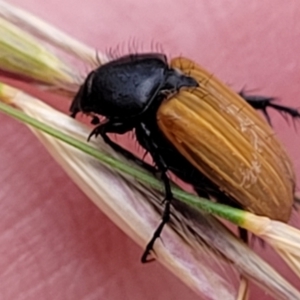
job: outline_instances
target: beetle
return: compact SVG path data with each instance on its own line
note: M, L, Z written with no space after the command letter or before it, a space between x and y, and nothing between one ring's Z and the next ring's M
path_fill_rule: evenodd
M153 248L155 240L159 238L164 226L170 220L170 206L173 196L167 171L171 171L179 178L193 186L199 196L213 198L225 203L277 219L287 221L291 212L292 200L295 180L293 170L285 152L269 127L253 109L262 109L267 116L266 107L272 107L272 98L244 95L235 93L199 66L187 59L181 58L175 59L169 64L165 55L158 53L145 53L124 56L105 64L90 72L74 98L70 108L71 116L75 118L79 111L92 116L92 123L97 125L89 135L88 140L93 136L101 136L105 142L115 150L153 173L159 172L165 187L165 206L161 222L155 231L142 256L142 262L149 262L148 256ZM208 146L213 135L203 130L203 122L216 124L214 118L220 117L220 125L215 127L215 136L223 135L232 142L238 133L239 140L246 150L244 155L237 146L236 153L231 153L230 163L219 174L217 162L224 162L217 154L229 149ZM134 130L137 141L152 157L156 167L148 164L110 139L107 134L112 133L122 134ZM278 148L280 158L285 159L275 171L266 167L278 162L272 152L270 158L263 158L269 154L267 147L255 149L255 137L244 135L239 118L243 118L258 127L256 134L260 133L259 139L264 138L270 139L273 146ZM259 157L265 162L263 175L267 176L267 181L262 183L259 174L253 177L250 171L256 167L255 163L249 166L250 156L255 155L255 150L264 152ZM276 195L270 200L261 198L261 193L255 192L261 189L266 190L268 179L267 170L274 173L275 180L269 182L279 186L280 195ZM239 182L239 175L223 174L226 170L233 173L237 171L230 164L239 168L245 162L245 168L239 172L244 172L244 182ZM278 110L299 117L297 110L282 106L273 107ZM283 212L278 209L278 198L288 195ZM242 112L228 113L232 107L237 105ZM106 117L104 122L99 121L98 115ZM205 163L209 160L213 161L214 166ZM181 102L181 111L175 106ZM225 133L228 128L234 134ZM284 184L289 185L285 193ZM204 108L213 103L209 110ZM252 180L249 186L248 177ZM276 210L271 208L276 204ZM217 146L216 140L212 145Z

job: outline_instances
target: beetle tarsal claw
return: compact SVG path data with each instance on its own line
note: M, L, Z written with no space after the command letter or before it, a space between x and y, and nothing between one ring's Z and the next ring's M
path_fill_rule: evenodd
M90 140L93 136L97 137L100 133L99 130L99 126L95 127L89 135L87 139L88 143Z
M154 249L146 249L143 254L141 258L141 262L144 263L149 263L155 261L155 258L150 258L149 260L148 256L152 254L151 253L152 251L155 255L155 253Z
M150 241L147 245L141 258L141 262L143 263L147 263L151 262L155 260L155 258L152 258L148 259L148 256L152 254L151 253L152 251L155 255L156 254L154 248L153 250L154 243L157 237L158 238L160 237L158 236L153 235L152 239Z

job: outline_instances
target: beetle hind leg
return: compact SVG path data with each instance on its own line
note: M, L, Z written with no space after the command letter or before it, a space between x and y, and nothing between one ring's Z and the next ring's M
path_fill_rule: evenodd
M169 222L170 218L170 209L171 199L173 198L168 198L166 195L165 202L165 206L161 222L155 231L151 239L148 243L141 258L141 262L144 263L151 262L155 259L148 259L148 257L152 250L154 253L153 247L156 240L156 239L160 238L160 236L165 225L166 224Z
M149 241L141 258L141 262L144 263L150 262L154 260L155 259L148 259L148 257L153 249L154 244L156 240L156 239L160 238L160 236L165 225L169 222L170 218L171 210L171 201L173 197L171 190L170 183L168 178L166 174L166 172L162 172L162 179L165 185L166 193L164 201L165 205L163 213L161 222L155 231L150 241Z
M161 178L164 184L165 188L164 209L161 222L155 231L150 241L147 245L145 250L141 258L141 262L145 263L153 261L153 259L147 259L153 249L154 244L156 239L160 238L160 236L165 225L169 222L170 218L171 210L171 202L173 198L170 181L167 175L168 166L161 155L159 147L155 142L153 138L152 131L142 122L137 130L138 139L143 147L150 153L155 163L157 168L161 174Z
M243 99L255 109L257 110L261 110L266 118L269 124L271 125L271 120L269 114L268 116L267 107L271 107L276 110L280 113L284 115L288 115L292 117L293 119L298 118L300 118L300 111L294 108L293 108L286 106L280 105L273 102L276 100L274 97L270 97L255 95L248 95L243 91L239 92L239 94Z

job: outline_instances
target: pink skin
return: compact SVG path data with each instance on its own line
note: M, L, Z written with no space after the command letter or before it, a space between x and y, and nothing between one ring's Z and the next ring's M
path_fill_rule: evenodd
M0 149L0 210L2 214L0 221L0 299L10 300L50 299L62 300L93 299L155 299L160 300L199 299L196 295L165 269L157 263L142 266L139 261L142 250L133 242L90 202L84 194L76 187L35 138L26 128L8 117L1 115L0 138L2 142ZM75 1L67 0L61 1L9 0L14 4L19 5L52 23L84 42L103 51L123 43L126 49L130 39L150 50L151 41L160 43L168 55L174 56L182 54L197 61L238 90L245 86L249 89L256 89L257 93L280 97L282 104L299 107L300 29L300 8L294 0L288 5L283 5L281 0L252 1L226 0L205 1L197 0L184 0L146 1L122 0L101 1L97 0ZM300 178L299 137L293 128L288 126L279 114L271 113L274 128L285 145L295 165L297 173ZM263 249L255 242L257 250L300 290L300 283L283 263L278 263L276 255L267 247ZM273 299L253 285L250 299ZM294 224L298 225L294 217Z

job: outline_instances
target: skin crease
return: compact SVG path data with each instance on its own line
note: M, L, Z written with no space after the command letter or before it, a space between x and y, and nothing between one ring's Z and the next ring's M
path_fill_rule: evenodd
M194 300L199 298L171 274L157 263L145 265L140 264L141 249L137 246L87 199L58 166L46 151L26 128L8 117L1 115L0 180L0 298L8 300L31 299L135 299ZM76 5L72 0L38 2L34 0L10 0L10 3L18 5L52 23L82 41L103 51L122 43L126 46L132 38L149 51L152 40L162 44L167 55L176 56L182 54L196 61L238 90L244 87L269 96L278 96L285 105L299 107L299 83L300 61L299 53L300 9L295 0L284 6L280 0L258 1L222 0L208 1L196 0L172 1L96 0L78 1ZM296 173L300 178L300 163L299 150L300 136L278 113L271 113L274 129L286 147L295 166ZM253 244L259 253L300 290L300 283L268 246L262 249L257 241ZM273 299L251 284L251 299ZM58 104L58 99L47 99L58 107L66 109L67 105ZM298 215L294 213L291 223L299 227Z

